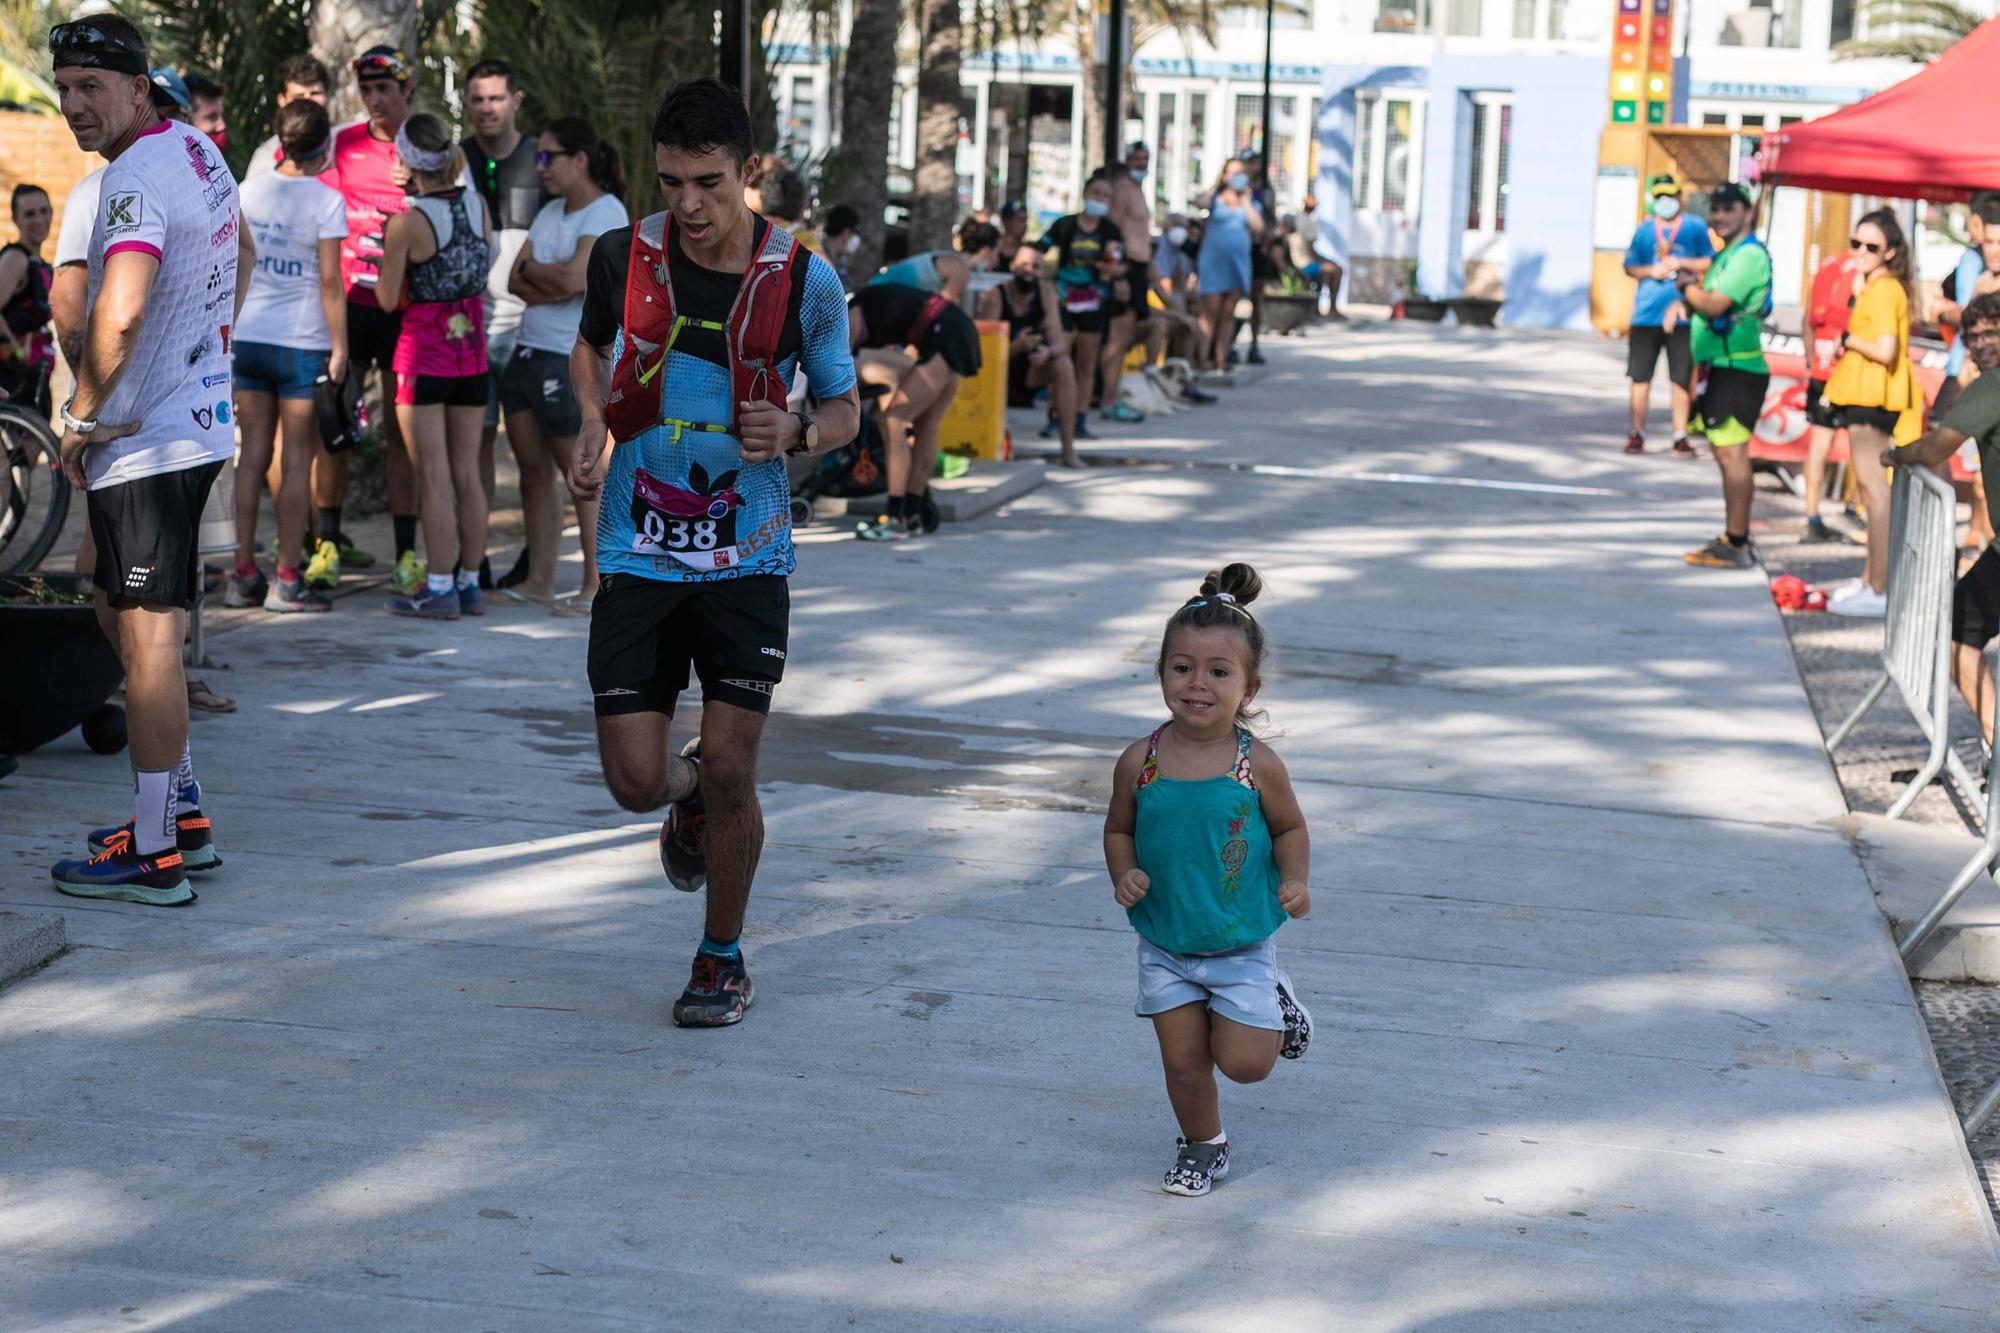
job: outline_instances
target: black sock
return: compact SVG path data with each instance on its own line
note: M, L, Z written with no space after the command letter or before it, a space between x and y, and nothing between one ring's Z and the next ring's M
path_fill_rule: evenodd
M885 516L892 521L900 520L905 516L906 508L905 496L892 494L886 498L885 507Z
M340 539L342 510L340 506L316 508L320 541L334 541L337 545Z
M405 552L414 552L418 519L415 515L405 516L392 516L396 557L398 561Z
M1741 536L1731 533L1725 533L1725 537L1729 544L1739 548L1747 545L1747 534Z
M478 587L483 590L490 590L494 587L490 564L490 558L483 556L478 569Z

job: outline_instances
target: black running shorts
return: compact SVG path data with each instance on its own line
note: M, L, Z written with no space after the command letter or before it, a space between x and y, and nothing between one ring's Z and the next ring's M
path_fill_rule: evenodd
M97 551L93 580L114 606L144 602L189 609L196 603L202 580L197 537L205 502L223 464L219 461L164 473L87 491L86 508Z
M366 305L348 301L346 311L350 372L358 376L365 375L370 366L380 370L386 394L394 379L393 358L400 331L401 312L388 312L375 305Z
M672 717L678 697L690 682L690 666L701 682L703 699L768 714L775 685L782 679L788 642L789 588L784 576L764 575L700 582L654 580L623 572L604 575L592 607L588 653L588 672L598 717L655 711Z
M1955 582L1952 606L1952 642L1981 650L2000 633L2000 550L1989 544L1969 570Z
M1628 335L1628 378L1635 383L1650 383L1654 377L1660 355L1664 352L1667 360L1670 384L1686 388L1689 384L1692 372L1689 326L1682 321L1670 335L1657 324L1631 328Z

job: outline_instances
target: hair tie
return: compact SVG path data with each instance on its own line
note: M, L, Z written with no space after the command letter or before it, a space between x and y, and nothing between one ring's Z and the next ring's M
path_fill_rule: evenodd
M407 122L398 128L394 142L397 155L407 167L416 172L435 173L444 169L449 161L449 148L434 151L417 148L407 136Z
M1234 604L1237 600L1233 595L1225 593L1219 592L1212 595L1212 599L1219 602L1227 604Z
M1218 593L1191 599L1183 609L1196 609L1208 605L1211 601L1226 606L1248 619L1255 619L1246 609L1239 605L1233 595Z

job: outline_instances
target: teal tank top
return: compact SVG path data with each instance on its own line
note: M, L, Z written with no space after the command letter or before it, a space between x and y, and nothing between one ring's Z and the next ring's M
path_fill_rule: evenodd
M922 252L887 266L868 285L893 284L911 287L934 294L942 290L943 281L935 262L937 256L956 254L953 250Z
M1129 920L1141 937L1162 950L1178 954L1213 954L1253 945L1270 937L1287 919L1277 900L1278 877L1271 839L1250 765L1251 736L1238 727L1238 757L1230 773L1199 780L1180 780L1159 776L1156 752L1164 726L1152 733L1136 789L1135 845L1138 863L1151 882L1147 895L1127 911Z

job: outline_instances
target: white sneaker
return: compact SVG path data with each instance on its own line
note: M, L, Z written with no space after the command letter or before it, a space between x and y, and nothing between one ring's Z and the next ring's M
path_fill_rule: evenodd
M1831 614L1857 618L1883 618L1886 614L1886 596L1864 587L1859 590L1837 600L1830 597L1827 609Z
M1865 590L1865 585L1860 578L1853 578L1827 589L1827 595L1829 604L1847 599Z

